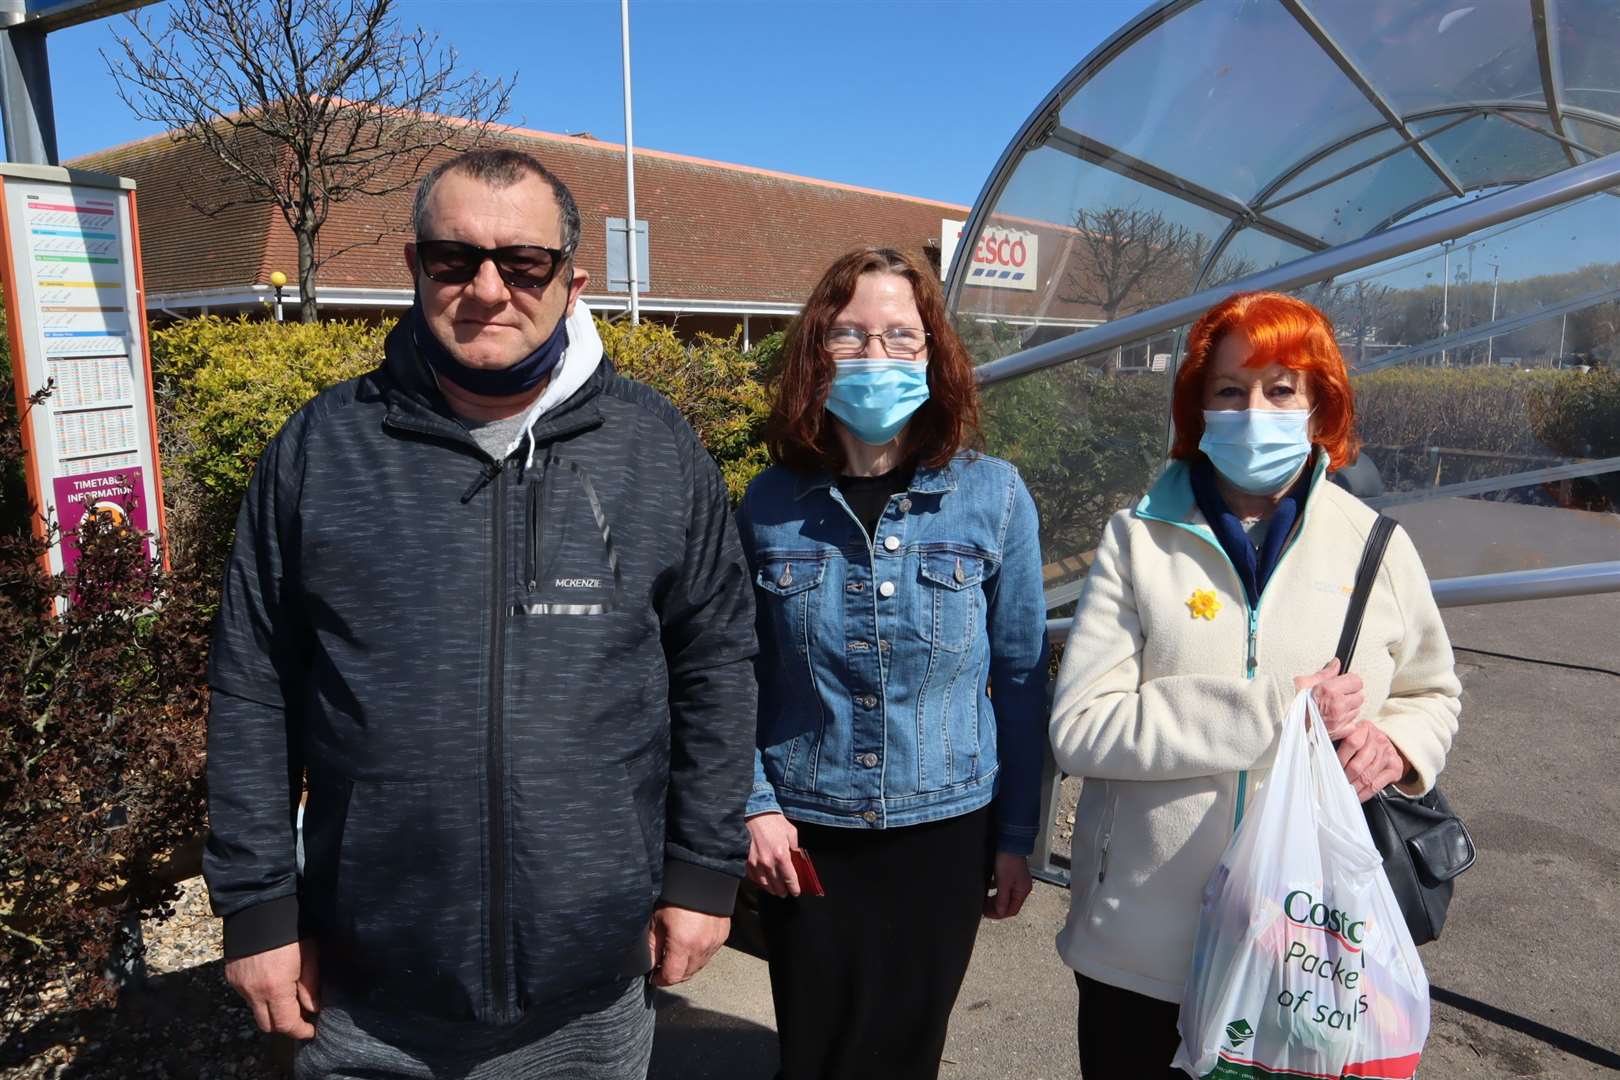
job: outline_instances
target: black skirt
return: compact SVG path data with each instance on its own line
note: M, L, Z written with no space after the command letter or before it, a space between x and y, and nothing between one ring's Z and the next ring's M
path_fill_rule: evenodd
M949 1018L971 958L993 865L988 807L968 814L926 824L882 830L843 829L795 822L801 846L807 850L826 891L825 897L761 898L761 916L767 944L784 1080L932 1080L937 1076Z

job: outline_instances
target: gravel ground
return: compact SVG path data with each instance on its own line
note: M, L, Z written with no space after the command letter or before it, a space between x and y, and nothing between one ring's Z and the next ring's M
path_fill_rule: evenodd
M63 1007L61 990L47 991L34 1010L35 1018L17 1044L0 1049L0 1078L11 1080L110 1080L139 1077L172 1080L277 1080L281 1075L272 1062L270 1044L257 1030L248 1011L223 980L219 921L210 915L202 878L193 878L182 885L183 894L173 919L142 924L147 948L148 979L144 989L126 993L119 1008L72 1011Z

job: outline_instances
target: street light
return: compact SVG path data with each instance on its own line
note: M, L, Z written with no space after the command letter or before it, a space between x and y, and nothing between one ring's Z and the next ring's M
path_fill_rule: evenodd
M286 274L278 270L270 273L269 280L275 291L274 321L279 322L283 321L282 292L288 280Z

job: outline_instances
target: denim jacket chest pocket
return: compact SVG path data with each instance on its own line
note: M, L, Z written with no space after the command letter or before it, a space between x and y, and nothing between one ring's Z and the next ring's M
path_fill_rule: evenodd
M816 555L783 554L765 557L760 563L756 576L757 602L769 615L777 642L790 642L802 658L810 653L810 638L817 615L816 606L826 571L825 559Z
M985 611L984 582L994 573L995 563L986 552L968 546L922 550L919 563L920 584L916 614L917 625L926 639L937 648L951 652L962 652L974 645L984 627Z

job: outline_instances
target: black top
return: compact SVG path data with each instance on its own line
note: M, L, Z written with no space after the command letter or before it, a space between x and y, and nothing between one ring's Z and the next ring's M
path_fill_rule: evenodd
M870 477L840 476L837 482L839 489L867 532L869 539L875 534L875 530L891 497L909 489L914 473L915 464L909 462L881 475Z

